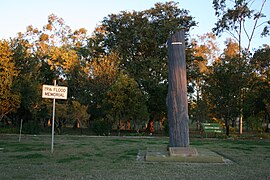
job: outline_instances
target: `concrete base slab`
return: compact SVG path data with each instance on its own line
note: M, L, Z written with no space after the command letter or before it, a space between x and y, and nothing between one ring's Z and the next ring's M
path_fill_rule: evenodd
M169 148L169 152L167 149L162 149L154 150L148 149L145 153L145 161L152 162L173 162L194 163L225 163L226 161L222 156L214 152L207 149L189 148Z
M169 147L169 155L172 156L183 156L185 157L198 156L198 152L196 148L188 147Z

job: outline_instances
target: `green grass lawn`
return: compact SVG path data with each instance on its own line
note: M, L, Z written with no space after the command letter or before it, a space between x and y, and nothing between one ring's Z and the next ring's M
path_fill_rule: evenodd
M206 148L216 152L231 160L233 163L216 164L198 163L191 164L175 162L159 162L152 163L137 159L138 152L151 148L158 148L167 147L168 143L168 138L164 137L145 138L131 137L103 137L56 135L55 138L54 153L50 154L51 146L51 136L22 136L20 144L18 141L18 135L8 135L0 134L0 179L85 179L246 179L270 179L270 173L269 169L270 161L270 141L258 139L248 140L203 139L205 138L191 139L191 146L201 148Z

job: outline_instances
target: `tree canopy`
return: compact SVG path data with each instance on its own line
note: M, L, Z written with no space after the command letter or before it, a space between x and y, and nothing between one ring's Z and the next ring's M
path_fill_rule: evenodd
M1 99L0 104L0 122L4 116L11 112L16 110L19 106L20 102L20 96L19 92L14 91L14 82L15 82L19 72L15 67L15 64L12 57L13 53L7 41L0 41L0 73L1 77L0 82L0 95Z
M123 11L116 14L110 14L101 21L91 36L87 36L87 31L84 27L73 31L62 19L54 14L48 15L48 22L41 29L35 28L31 25L27 27L27 31L9 40L1 40L0 45L0 72L1 76L0 91L0 121L6 115L15 125L22 119L26 122L46 122L51 116L51 106L49 100L41 98L42 84L52 84L53 80L57 80L58 84L69 87L68 102L61 101L57 103L60 109L57 113L59 122L72 124L77 118L85 126L89 126L98 121L119 124L120 120L131 120L134 124L133 128L142 127L148 120L163 121L167 112L166 101L168 86L168 56L167 37L180 30L185 30L189 112L191 120L199 122L214 120L226 125L228 131L229 125L234 126L241 113L246 121L253 127L257 123L256 116L262 122L269 121L270 92L269 87L269 45L265 45L252 52L252 39L257 32L266 37L269 33L269 22L263 14L263 8L266 0L262 1L261 9L256 11L252 9L252 1L234 1L230 3L225 0L213 0L213 7L218 18L216 25L211 32L207 32L203 35L191 39L189 35L190 30L197 24L187 10L179 8L179 4L174 2L158 3L149 9L141 11ZM216 35L227 32L232 36L226 42L224 51L219 49ZM243 35L247 35L248 43L245 47L242 43ZM251 20L254 24L248 32L247 20Z

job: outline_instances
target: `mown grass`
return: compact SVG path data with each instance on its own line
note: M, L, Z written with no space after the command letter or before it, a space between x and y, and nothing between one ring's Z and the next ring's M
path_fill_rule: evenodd
M23 136L19 144L17 135L8 135L0 134L0 179L269 179L270 176L268 168L270 163L270 141L262 139L243 140L223 139L207 139L201 138L195 139L191 139L191 146L199 148L206 148L216 152L231 160L234 163L224 164L189 164L173 162L167 162L151 163L136 159L138 152L143 151L147 149L164 148L168 147L168 138L162 137L155 138L123 137L100 137L59 135L55 137L54 154L50 152L51 136Z

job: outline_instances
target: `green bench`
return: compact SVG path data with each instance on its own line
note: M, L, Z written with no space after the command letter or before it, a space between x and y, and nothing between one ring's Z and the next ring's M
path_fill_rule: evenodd
M204 133L206 136L207 139L207 134L210 133L215 134L216 137L217 135L218 134L223 133L223 129L220 125L219 123L201 123L201 131L202 135Z

